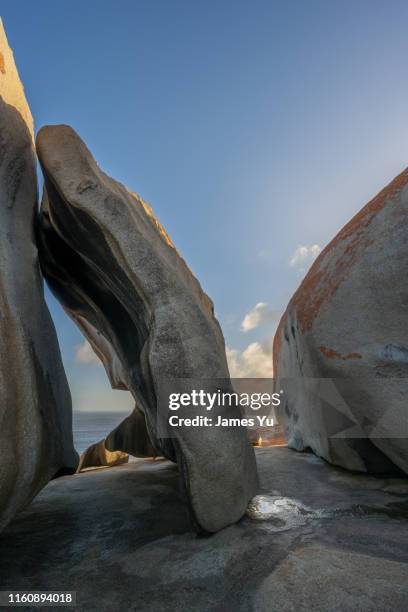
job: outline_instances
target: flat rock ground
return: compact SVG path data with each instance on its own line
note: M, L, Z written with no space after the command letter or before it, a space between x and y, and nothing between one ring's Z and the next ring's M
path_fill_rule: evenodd
M256 450L264 499L261 507L272 516L266 520L246 518L212 537L197 537L190 529L188 511L179 490L177 468L167 461L144 461L113 468L96 470L52 481L0 536L0 590L76 590L77 610L92 611L245 611L407 611L408 604L408 481L355 475L333 467L311 454L294 452L282 446Z

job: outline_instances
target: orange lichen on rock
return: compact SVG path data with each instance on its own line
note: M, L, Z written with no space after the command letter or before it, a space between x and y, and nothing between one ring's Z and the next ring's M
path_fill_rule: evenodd
M289 307L295 307L299 325L302 331L309 330L322 305L332 296L343 281L347 273L357 259L361 251L372 243L371 239L365 230L386 203L391 201L408 183L408 167L399 175L346 224L322 252L316 260L290 302ZM341 242L346 242L343 253L338 255L333 267L329 269L326 260L327 255Z
M274 337L273 342L273 375L275 378L278 374L278 365L279 355L281 347L282 341L282 335L287 316L287 312L286 310L281 318Z
M346 355L342 355L338 352L334 350L324 346L320 346L319 349L324 356L330 359L339 359L343 360L358 359L362 359L362 355L359 353L353 352L355 353L350 353Z

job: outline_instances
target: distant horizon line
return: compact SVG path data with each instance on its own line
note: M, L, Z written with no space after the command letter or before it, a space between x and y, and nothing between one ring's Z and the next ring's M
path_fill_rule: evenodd
M129 414L133 411L131 409L130 412L122 410L89 410L73 409L72 412L73 414L84 413L95 413L93 414L102 413L109 413L113 412L116 414Z

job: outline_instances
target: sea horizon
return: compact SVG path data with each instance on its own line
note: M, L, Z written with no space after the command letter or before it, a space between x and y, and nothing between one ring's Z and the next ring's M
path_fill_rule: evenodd
M125 418L129 415L131 411L127 412L114 410L110 411L87 411L79 410L73 412L73 431L74 445L78 453L82 454L90 445L103 439Z

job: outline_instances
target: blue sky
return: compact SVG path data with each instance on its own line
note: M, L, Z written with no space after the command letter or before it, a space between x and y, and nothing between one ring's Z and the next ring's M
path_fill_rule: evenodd
M400 1L300 1L182 0L51 1L31 2L15 0L2 2L2 16L36 124L69 123L80 133L105 171L146 198L213 300L226 337L233 373L240 375L266 374L271 364L269 344L278 318L315 255L368 200L408 164L407 2ZM89 358L80 333L49 296L76 409L103 410L131 406L126 392L110 392L104 371Z

